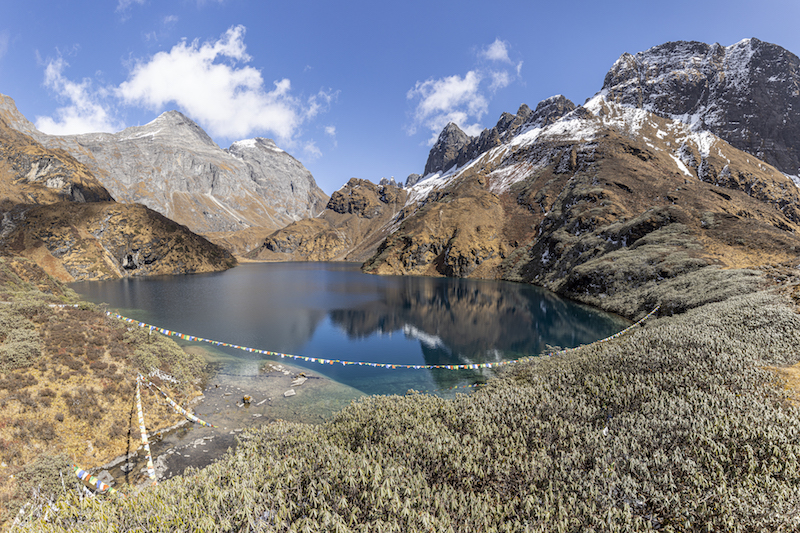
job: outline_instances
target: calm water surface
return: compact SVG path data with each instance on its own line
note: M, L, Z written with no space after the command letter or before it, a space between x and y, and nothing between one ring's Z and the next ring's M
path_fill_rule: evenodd
M419 365L480 363L507 360L541 353L548 346L573 347L611 335L630 323L625 320L561 298L537 287L509 282L400 276L378 276L363 274L355 263L257 263L245 264L221 273L139 278L73 284L73 288L88 301L107 304L119 313L153 325L192 335L265 350L330 359ZM306 363L287 360L281 361L301 366L367 394L405 393L408 389L439 390L486 381L492 370L405 370ZM209 357L219 364L221 373L231 376L256 376L265 357L233 349L218 348L202 343L212 351Z
M533 286L503 282L439 278L363 275L356 264L338 263L248 263L222 273L140 278L72 284L74 289L88 301L107 304L120 314L157 326L195 336L265 350L327 359L419 365L498 362L541 353L548 346L572 347L606 337L626 327L630 322L569 301ZM217 428L190 425L152 437L151 447L159 480L184 472L187 467L205 467L236 443L235 437L243 429L279 419L318 424L363 394L402 394L413 389L449 396L490 378L493 370L418 370L329 365L274 358L209 344L178 341L189 350L197 350L218 369L194 412ZM107 482L145 483L146 462L135 438L129 438L129 453L101 471ZM301 370L309 379L299 387L292 383ZM245 394L253 399L248 405L241 401ZM296 395L284 395L291 389Z

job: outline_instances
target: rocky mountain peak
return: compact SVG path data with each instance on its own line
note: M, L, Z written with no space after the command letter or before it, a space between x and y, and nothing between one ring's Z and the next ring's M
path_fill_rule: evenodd
M274 229L306 216L314 216L323 210L328 198L316 184L310 172L297 160L276 146L272 139L256 138L236 142L227 151L220 148L200 126L179 111L167 111L145 125L129 127L120 132L54 136L41 133L19 113L10 98L4 96L0 101L0 118L9 117L8 124L15 130L25 132L48 148L64 150L83 163L117 201L142 204L200 233L226 232L258 228Z
M562 95L557 95L540 102L534 112L525 104L521 105L515 115L504 111L494 128L484 129L477 137L469 137L452 122L445 127L431 151L423 174L426 176L435 172L446 172L454 166L460 167L481 154L509 140L522 131L534 127L543 127L559 119L577 107Z
M456 124L451 122L443 129L431 150L424 171L424 175L439 171L447 171L456 163L456 159L460 150L470 141L470 137L459 128Z
M241 154L249 150L264 150L276 153L285 153L285 151L278 147L273 139L258 137L257 138L247 139L234 142L227 150L230 153L234 155Z
M124 134L137 137L150 135L154 137L166 138L171 141L176 140L181 140L193 143L199 142L210 147L219 148L216 144L206 132L195 122L178 111L172 110L163 113L149 123L142 126L137 126L125 129L119 134L124 137Z
M10 126L23 134L30 135L35 132L38 132L33 124L24 117L18 109L14 100L8 96L0 94L0 117Z
M567 114L575 110L576 106L573 102L562 95L556 95L543 100L537 104L535 111L531 112L525 123L525 127L544 127L558 120Z
M603 88L609 100L646 110L691 124L696 128L710 131L738 148L774 165L785 174L800 175L800 58L777 45L751 38L726 47L716 43L712 45L693 41L669 42L635 54L623 53L606 75Z

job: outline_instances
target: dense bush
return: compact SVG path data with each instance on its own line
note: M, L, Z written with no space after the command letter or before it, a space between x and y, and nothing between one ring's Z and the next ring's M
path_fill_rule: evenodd
M793 363L800 359L800 319L777 295L757 293L710 304L671 318L663 318L616 341L582 348L563 356L530 360L513 366L477 393L448 400L414 393L401 397L371 397L355 402L322 427L277 422L245 434L238 449L206 469L175 478L126 500L77 501L77 496L60 503L51 520L30 525L28 531L478 531L772 531L800 529L800 411L790 403L765 365Z
M151 335L148 330L141 328L130 328L125 332L124 341L133 347L133 355L130 362L141 372L147 374L154 369L159 369L175 377L180 383L179 387L185 392L191 389L203 374L206 364L204 360L198 355L188 353L182 349L171 339L160 334L155 333Z
M15 310L0 304L0 335L2 339L0 343L0 373L6 373L18 368L22 368L33 365L41 355L41 342L39 334L30 320L16 313Z

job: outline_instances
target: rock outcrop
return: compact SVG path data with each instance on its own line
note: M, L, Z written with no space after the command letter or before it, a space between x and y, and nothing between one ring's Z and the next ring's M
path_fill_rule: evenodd
M0 115L14 128L31 136L48 148L65 150L83 163L119 202L143 204L198 233L231 232L253 227L277 229L293 221L319 214L327 201L327 195L318 187L309 171L297 160L276 146L272 140L259 138L235 142L227 151L222 149L195 123L177 111L166 112L147 125L131 127L114 134L99 133L67 136L52 136L41 133L19 113L10 98L3 96L0 100Z
M248 254L248 258L263 260L355 261L362 262L372 255L391 229L389 224L404 205L407 197L406 191L394 184L376 185L368 180L353 178L344 186L332 194L324 212L317 217L295 222L275 232L267 237L260 248Z
M415 185L419 182L422 177L421 175L415 173L411 173L407 178L405 184L405 188L409 188Z
M61 201L72 201L79 202L112 200L111 196L99 181L82 165L63 151L48 150L29 137L9 127L4 119L0 114L0 172L4 177L0 182L2 198L4 202L41 203L49 203Z

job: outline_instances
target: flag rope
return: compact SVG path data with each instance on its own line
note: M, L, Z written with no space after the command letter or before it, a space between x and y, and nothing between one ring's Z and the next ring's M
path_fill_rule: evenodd
M208 343L217 346L238 349L246 352L323 364L334 364L364 366L393 369L436 369L459 370L493 368L516 363L522 360L534 357L529 355L513 360L485 363L446 365L419 365L350 361L289 354L243 346L186 334L148 324L119 314L108 311L107 315L131 324L154 331L166 336L176 337L183 340ZM661 306L657 306L653 310L638 321L617 333L589 344L544 354L546 356L556 356L565 354L581 348L610 341L623 335L643 323L657 312Z
M138 420L140 427L142 443L146 452L147 462L147 469L148 477L152 480L152 484L156 485L157 483L154 466L151 453L146 429L145 424L141 400L140 387L141 380L137 378L136 396Z

